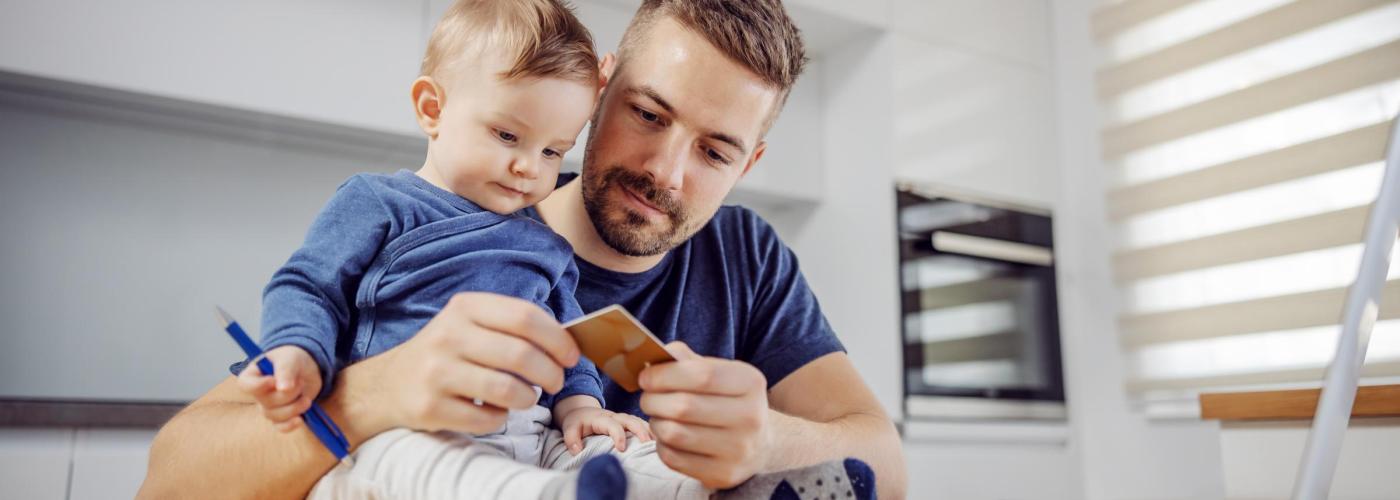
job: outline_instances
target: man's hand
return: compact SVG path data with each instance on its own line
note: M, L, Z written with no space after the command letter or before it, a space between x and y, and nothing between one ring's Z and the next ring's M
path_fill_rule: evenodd
M641 409L650 416L652 432L658 442L658 453L663 462L677 471L700 480L707 488L720 489L736 486L765 468L771 440L768 435L768 407L766 379L758 369L746 363L726 359L701 357L681 342L672 342L666 347L678 361L649 367L640 374L640 383L643 393L640 399Z
M290 432L301 426L303 421L298 417L310 408L321 389L322 384L319 369L311 356L300 347L285 345L268 350L264 357L272 364L274 373L271 377L262 374L256 363L249 363L237 378L240 389L257 401L263 410L263 415L282 433Z
M355 389L377 418L366 426L372 434L398 426L427 431L446 430L483 434L497 429L505 422L507 410L524 410L536 404L537 396L530 384L538 385L546 391L557 392L563 387L563 368L578 363L579 348L553 316L534 304L518 298L486 293L462 293L456 295L415 337L383 354L364 360L350 383L363 386Z

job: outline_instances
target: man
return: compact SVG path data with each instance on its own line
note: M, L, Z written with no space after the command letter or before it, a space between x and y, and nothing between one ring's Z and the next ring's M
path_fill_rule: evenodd
M641 374L642 394L629 394L608 382L604 395L609 409L648 416L664 463L716 489L735 486L758 472L783 470L850 456L864 460L875 470L879 494L891 499L904 496L905 474L898 434L836 340L789 251L766 224L745 209L720 206L725 196L765 153L764 138L806 59L798 32L777 0L646 0L629 26L617 54L601 60L600 101L587 144L582 175L559 188L532 213L572 243L580 268L579 301L586 312L613 303L623 304L670 344L680 361L650 368ZM578 360L578 348L553 318L528 302L496 294L459 294L415 337L394 349L345 368L323 406L354 445L394 427L484 433L500 427L507 410L534 405L532 388L512 378L486 375L506 370L550 391L562 385L562 369ZM335 462L308 431L280 435L258 415L258 406L236 386L241 382L275 399L275 387L248 380L227 379L173 418L154 439L144 497L228 495L238 497L302 497Z

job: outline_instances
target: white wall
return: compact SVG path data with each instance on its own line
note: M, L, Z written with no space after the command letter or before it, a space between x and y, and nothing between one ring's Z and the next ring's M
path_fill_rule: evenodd
M1289 498L1312 422L1306 421L1246 422L1226 424L1221 432L1221 456L1225 481L1225 498L1239 499ZM1330 498L1342 500L1387 500L1400 498L1400 476L1395 473L1400 457L1400 418L1364 418L1352 420L1346 432L1330 491Z
M1052 209L1058 198L1059 165L1056 156L1052 75L1050 65L1048 6L1044 0L1001 0L974 2L944 0L896 2L901 14L892 20L896 61L895 82L895 158L897 178L930 182L949 188Z
M193 2L177 0L146 0L119 2L89 2L78 0L26 1L4 0L0 20L0 69L142 92L385 131L418 135L408 98L409 83L417 76L425 14L422 5L382 0Z
M1067 385L1072 426L1082 464L1085 499L1149 499L1222 498L1223 489L1217 424L1192 421L1149 421L1129 407L1125 390L1125 364L1118 340L1116 317L1117 297L1110 274L1109 236L1104 209L1104 175L1107 171L1100 158L1092 76L1095 58L1088 23L1092 0L1056 0L1051 3L1056 114L1062 172L1056 222L1057 263L1060 277L1061 335L1064 346Z
M393 171L416 146L353 149L353 139L318 145L296 140L285 130L250 130L245 138L213 132L207 122L124 112L93 102L42 105L32 96L0 92L0 147L4 160L0 175L0 273L0 331L0 397L190 401L227 376L226 367L242 355L221 331L212 307L222 305L256 333L260 311L262 286L300 243L311 220L340 183L358 171Z

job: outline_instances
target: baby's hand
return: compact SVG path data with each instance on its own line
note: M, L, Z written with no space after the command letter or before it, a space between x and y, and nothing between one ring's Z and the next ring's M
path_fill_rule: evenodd
M565 442L571 452L575 455L582 451L582 438L593 435L607 435L613 437L615 449L620 452L626 450L626 432L630 432L638 437L643 442L653 440L649 425L645 420L629 414L619 413L596 407L581 407L572 410L564 416L562 426Z
M238 375L238 382L241 389L252 397L262 406L264 416L270 420L278 431L289 432L304 424L299 417L310 407L321 388L322 382L316 362L305 350L295 346L282 346L266 351L265 356L273 365L274 376L264 376L255 363L251 363Z

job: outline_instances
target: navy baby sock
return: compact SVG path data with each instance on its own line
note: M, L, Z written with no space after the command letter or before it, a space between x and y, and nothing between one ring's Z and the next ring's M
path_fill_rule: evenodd
M627 487L627 481L626 476L617 458L611 455L601 455L586 462L580 471L578 476L576 496L577 500L622 500L626 497Z

